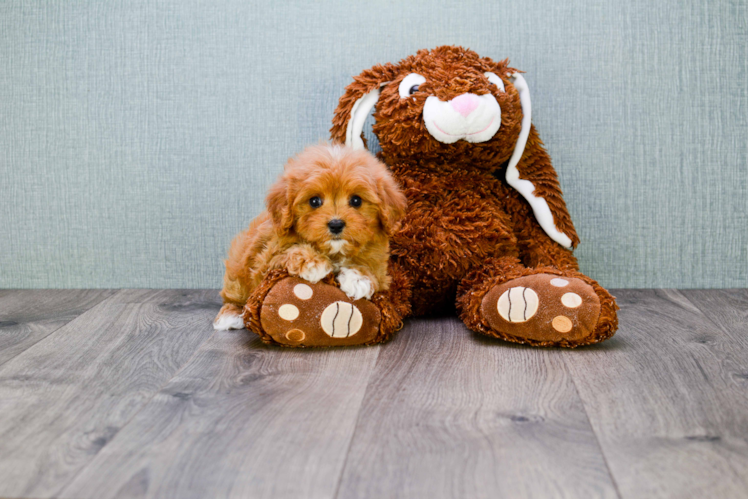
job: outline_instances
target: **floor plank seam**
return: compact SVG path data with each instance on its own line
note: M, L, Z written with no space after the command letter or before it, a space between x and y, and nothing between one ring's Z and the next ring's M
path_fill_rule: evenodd
M696 310L698 310L702 317L706 319L709 323L713 325L721 332L725 334L730 336L735 335L740 335L740 332L734 332L727 329L722 325L713 320L708 314L705 314L703 310L692 300L685 294L680 290L674 290L689 303L693 305Z
M695 302L680 290L676 289L677 293L696 308L700 313L701 317L705 319L711 324L715 326L719 331L728 336L737 335L741 335L741 332L732 331L716 321L712 319L710 315L705 313ZM736 469L732 461L728 460L726 464L735 475L735 477L744 478L745 476L742 472ZM710 387L714 388L700 363L694 358L694 360ZM748 482L744 481L744 485L748 488Z
M84 314L90 311L104 302L102 301L76 316L69 321L61 325L57 328L49 332L49 333L13 356L1 362L0 363L0 367L12 360L23 354L41 342L47 339L59 330L63 328L73 321L77 319Z
M339 498L339 492L347 465L351 450L359 428L359 424L361 420L363 407L372 385L372 379L376 371L376 368L379 364L382 351L382 346L381 344L377 346L378 351L376 360L372 369L369 380L368 379L366 389L360 403L355 425L344 456L343 468L341 468L334 494L333 494L332 498Z
M568 364L568 355L563 357L564 365L568 373L581 404L591 430L593 434L607 471L617 496L620 499L624 498L621 493L619 486L616 480L603 447L601 443L597 432L588 411L586 403L579 390L576 379Z
M215 336L216 332L214 329L211 334L198 346L192 354L175 372L171 377L158 387L153 393L141 406L111 437L94 455L90 461L75 474L71 478L59 491L64 492L66 488L73 484L79 476L96 462L96 459L104 449L112 443L116 438L150 403L163 389L183 371L198 354L203 346L211 340ZM146 302L134 302L146 304Z
M45 336L40 338L10 358L0 362L0 367L16 358L43 341L47 339L60 330L83 315L100 306L119 294L119 290L110 296L103 299L64 323L57 328L51 331Z

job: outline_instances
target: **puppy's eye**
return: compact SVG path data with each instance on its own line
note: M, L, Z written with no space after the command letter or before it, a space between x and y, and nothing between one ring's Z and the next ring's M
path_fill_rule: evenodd
M323 201L319 196L315 196L315 197L310 198L309 203L312 208L318 208L323 205Z
M362 204L362 200L359 196L355 195L353 195L350 199L349 203L351 207L357 208L361 206Z
M406 98L418 91L420 85L426 82L426 79L422 76L416 73L411 73L402 80L399 86L399 94L401 98Z
M488 78L489 82L495 85L503 92L505 92L505 87L503 82L499 76L492 72L487 72L483 74Z

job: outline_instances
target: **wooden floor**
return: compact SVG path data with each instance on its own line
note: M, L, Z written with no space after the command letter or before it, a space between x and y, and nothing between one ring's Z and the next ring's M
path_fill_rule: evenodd
M488 339L469 332L454 318L410 320L392 342L376 347L327 350L301 350L267 347L247 331L213 332L210 323L220 304L216 290L139 290L1 291L0 296L0 497L698 497L748 497L748 290L618 290L621 329L614 338L598 346L569 350L529 348Z

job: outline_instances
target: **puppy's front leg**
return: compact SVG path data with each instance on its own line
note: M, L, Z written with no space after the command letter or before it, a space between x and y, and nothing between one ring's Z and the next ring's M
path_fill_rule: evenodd
M337 278L341 290L353 300L357 300L362 298L371 299L372 295L378 290L378 284L376 279L368 270L351 267L342 267Z
M329 259L315 251L310 245L296 245L285 252L285 266L290 275L298 276L312 283L316 283L333 271L333 267Z

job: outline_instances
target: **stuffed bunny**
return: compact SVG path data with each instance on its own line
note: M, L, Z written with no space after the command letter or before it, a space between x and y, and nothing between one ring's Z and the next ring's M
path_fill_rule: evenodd
M409 204L401 229L391 235L390 289L367 300L350 301L330 279L312 286L313 296L303 300L292 294L298 280L279 272L270 274L246 305L244 321L266 341L295 346L342 345L381 342L402 326L402 318L455 311L469 329L503 340L540 346L574 347L599 342L612 336L617 328L616 300L593 279L580 273L572 250L580 242L563 200L555 170L532 122L530 92L522 75L505 60L498 63L461 47L446 46L421 51L395 64L378 65L361 73L346 89L334 114L332 140L354 148L366 148L361 131L368 114L375 108L373 129L382 149L379 156L401 184ZM299 325L288 324L276 314L279 307L289 302L300 309Z

